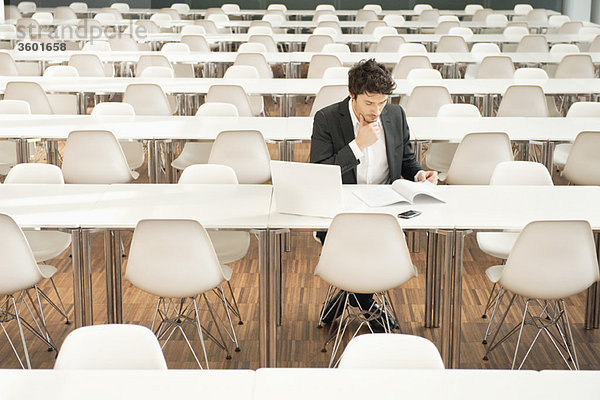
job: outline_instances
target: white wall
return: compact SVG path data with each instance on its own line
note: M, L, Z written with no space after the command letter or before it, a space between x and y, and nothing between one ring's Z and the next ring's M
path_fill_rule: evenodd
M585 21L591 21L591 14L592 0L563 0L563 14L568 15L572 20Z

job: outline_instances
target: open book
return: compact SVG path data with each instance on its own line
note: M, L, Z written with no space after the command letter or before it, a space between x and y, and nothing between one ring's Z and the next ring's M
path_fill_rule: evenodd
M437 193L437 186L429 182L414 182L403 179L398 179L390 185L363 187L354 191L354 195L371 207L378 207L385 206L401 202L407 202L412 204L415 198L421 195L430 197L440 201L444 202Z

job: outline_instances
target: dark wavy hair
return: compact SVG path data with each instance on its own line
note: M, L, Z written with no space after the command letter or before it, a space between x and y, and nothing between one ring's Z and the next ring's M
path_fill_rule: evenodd
M391 95L396 85L390 74L386 69L384 65L376 62L375 59L369 59L367 60L362 60L355 65L349 70L348 77L348 82L349 92L354 96L365 93L382 94Z

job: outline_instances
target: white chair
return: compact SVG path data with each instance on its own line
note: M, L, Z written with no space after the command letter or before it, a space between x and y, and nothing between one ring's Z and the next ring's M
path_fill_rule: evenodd
M552 30L556 31L559 27L560 28L563 23L571 20L569 16L565 15L552 15L548 17L548 25L549 31Z
M347 345L339 361L338 368L344 369L444 369L443 361L435 345L428 339L418 336L402 334L382 333L366 334L354 337Z
M224 131L219 133L212 147L210 155L208 160L208 164L217 164L226 165L234 169L239 182L243 184L258 184L267 182L271 179L270 164L270 156L263 136L259 131L251 130L241 130L237 131Z
M431 117L436 116L441 106L445 104L452 104L452 99L446 87L432 85L430 86L415 86L408 97L405 102L404 108L407 116L412 117Z
M490 185L523 185L552 186L553 184L550 174L544 165L539 163L522 161L506 161L498 164L495 169L490 180ZM512 231L505 231L503 232L478 232L476 236L478 246L485 253L498 258L507 259L520 233ZM493 284L488 297L482 316L483 320L487 318L487 313L492 310L483 340L482 344L487 344L487 339L492 328L496 313L501 301L505 295L505 291L502 287L498 287L498 281L502 270L502 266L493 266L486 269L486 276Z
M47 67L43 74L44 77L53 77L60 78L73 77L71 78L79 77L79 74L76 68L72 66L56 65L51 66Z
M379 14L383 12L382 7L380 4L365 4L363 7L364 10L370 10L374 11Z
M545 9L531 9L526 16L526 21L529 23L537 23L542 22L540 23L545 23L548 21L548 17L547 12Z
M511 58L507 56L501 56L496 55L492 56L485 56L477 68L475 78L480 79L509 79L513 78L515 69Z
M112 64L104 64L96 54L72 54L69 59L68 65L75 68L79 74L79 76L88 77L112 77L114 74L114 68Z
M503 31L503 35L509 37L517 38L521 38L531 33L527 27L519 26L507 26Z
M339 31L335 28L327 26L322 26L320 27L316 27L313 31L312 35L328 35L334 38L338 35L339 35Z
M347 44L339 43L331 43L325 45L322 50L323 53L350 53L351 51Z
M488 28L504 28L507 26L508 22L506 15L502 14L491 14L487 16L485 21Z
M202 34L187 34L182 36L181 43L187 44L191 51L196 52L210 52L211 48L204 35Z
M580 132L577 136L569 152L562 174L572 185L600 185L600 163L597 156L600 148L600 132L593 132Z
M13 166L17 164L17 143L6 140L2 140L0 143L0 175L6 175ZM0 100L0 114L31 114L29 103L23 100Z
M459 143L450 143L432 142L429 146L425 155L425 163L428 169L446 173L449 168ZM476 118L481 116L478 108L471 104L444 104L438 109L437 116L439 118L468 117L472 117Z
M30 17L35 20L41 25L51 25L53 22L53 14L49 12L36 12Z
M376 11L372 10L365 9L357 10L354 20L359 21L377 21L378 17Z
M271 35L256 34L252 34L248 39L248 43L255 43L262 44L265 48L266 52L278 52L279 50L277 44Z
M316 54L311 57L308 69L307 76L308 79L318 79L322 78L324 72L327 68L334 67L342 67L343 65L337 56L332 54Z
M394 53L399 51L401 45L405 43L405 41L403 37L396 34L389 36L381 36L377 43L375 50L377 52L390 52Z
M471 53L476 54L499 54L502 52L497 44L493 43L477 42L479 43L474 43L471 49Z
M378 27L385 27L389 26L385 21L379 20L374 20L370 21L367 21L364 26L362 32L364 34L373 34L373 31Z
M175 77L173 69L168 67L160 66L147 66L137 77L144 78L173 78Z
M263 26L253 26L249 28L247 33L250 35L259 35L257 34L264 35L273 35L273 31L271 27Z
M7 83L4 93L4 100L20 100L28 102L32 114L55 114L46 94L43 90L40 85L35 82L21 82L13 81Z
M469 52L469 48L463 36L455 35L442 35L439 40L436 47L436 52Z
M24 14L32 14L36 11L37 7L35 2L29 1L22 1L17 4L18 11Z
M252 107L250 98L242 86L229 84L216 84L210 86L206 98L206 103L227 103L232 104L236 107L239 116L255 116L254 111Z
M395 79L406 79L409 72L413 69L432 69L431 63L428 57L424 55L403 55L394 67L392 71L392 77Z
M139 51L139 46L138 48L137 42L129 35L123 34L119 36L110 37L108 41L113 51L135 51L135 52Z
M543 35L527 35L522 37L515 51L518 52L540 52L544 53L548 52L548 43L546 37Z
M330 337L324 345L333 340L329 367L335 365L337 353L345 333L351 323L356 321L360 324L355 333L364 325L372 329L370 325L375 318L382 317L385 331L391 333L392 327L387 315L397 319L394 308L388 295L389 291L405 283L418 274L412 263L404 235L397 218L389 214L380 214L342 213L335 216L331 224L321 252L320 258L314 273L333 287L343 291L337 307L342 307L340 315L344 315L337 328L332 324L330 330ZM356 294L376 293L376 303L370 309L351 312L349 308L351 299ZM325 303L330 301L334 294L330 287Z
M65 183L84 184L103 184L128 183L133 179L137 178L130 169L122 149L115 136L111 132L98 130L94 131L74 131L69 134L65 146L62 167Z
M596 102L575 102L570 107L566 115L569 118L593 118L600 117L600 103ZM567 160L572 144L565 143L555 145L553 156L553 164L556 169L563 170Z
M457 21L438 21L438 24L434 32L434 34L444 35L449 33L450 29L454 27L459 27L460 23Z
M104 369L119 370L124 369L143 370L148 369L167 370L167 365L159 343L153 332L147 328L139 325L119 324L112 324L108 325L96 325L83 327L76 329L67 335L55 362L54 369L67 370L93 369L98 370Z
M204 28L206 34L214 34L218 33L218 28L215 22L211 20L206 19L204 20L197 20L195 21L195 25Z
M203 26L195 25L186 25L182 27L180 32L182 36L185 35L204 35L207 33L205 28Z
M585 26L580 29L578 33L580 37L587 37L594 38L598 35L600 34L600 28L593 26L587 27Z
M263 43L259 43L245 42L247 43L242 43L238 48L237 52L240 53L266 53L267 50L265 45Z
M262 17L261 21L263 22L267 22L271 28L280 26L282 24L286 21L286 16L282 13L277 13L273 14L266 14Z
M319 4L315 6L315 11L324 11L335 12L335 7L331 4Z
M514 10L515 15L526 15L534 8L529 4L516 4L514 7L513 12Z
M186 142L181 153L171 164L175 169L184 170L188 167L195 164L207 164L212 146L212 142ZM198 109L196 113L196 117L238 117L238 112L236 106L228 103L203 103Z
M86 2L73 2L69 4L69 6L74 12L79 14L83 14L88 12L88 6Z
M588 54L566 54L558 65L555 72L554 77L563 79L567 78L578 79L591 79L596 77L595 68L593 64L591 56Z
M451 164L445 177L440 173L440 178L448 184L455 185L488 185L496 165L501 162L514 160L509 137L506 133L500 132L484 132L482 133L470 133L464 136L457 149Z
M549 79L548 75L544 69L538 68L517 68L514 73L513 78L515 81L520 80L527 81L533 79L538 79L542 80Z
M348 73L350 69L349 67L331 67L327 69L326 69L323 74L323 79L326 80L337 80L348 79Z
M76 14L70 7L66 6L58 7L54 8L53 18L54 22L58 24L76 24L78 20Z
M305 45L304 52L321 52L324 45L327 44L334 43L334 38L330 35L317 35L313 34L308 37Z
M421 11L418 17L418 21L424 22L426 21L435 23L439 20L440 14L439 10L435 9L428 9L426 10Z
M263 53L241 53L237 54L234 65L249 65L255 67L259 73L259 77L263 79L269 79L273 78L273 72L265 57Z
M117 22L117 18L114 14L105 12L98 12L93 18L93 19L99 22L102 26L113 25Z
M203 328L200 322L198 309L199 297L204 300L209 308L217 334L208 335L227 355L227 359L232 357L222 334L211 303L205 293L219 287L225 279L223 271L209 237L203 226L196 220L177 219L165 220L146 220L139 221L133 235L125 277L136 287L159 298L151 330L156 328L156 335L159 340L165 339L163 348L177 329L182 334L198 365L202 366L183 328L190 324L198 333L207 369L208 360L204 339ZM182 307L173 307L173 302L177 302Z
M413 10L416 14L420 14L424 11L433 9L433 7L429 4L415 4L413 8Z
M129 11L130 10L129 3L117 2L116 3L112 3L110 7L115 9L119 12L121 13L125 13Z
M135 76L139 77L144 69L150 66L158 66L170 68L172 71L173 67L166 56L161 54L153 54L151 55L141 55L138 60L135 71Z
M269 4L267 8L268 11L276 10L284 12L287 12L287 8L284 4L272 3L274 4Z
M387 23L389 26L396 27L402 26L405 22L404 16L400 15L394 15L388 14L383 17L383 21Z
M190 8L189 4L185 3L173 3L171 6L171 8L175 10L181 15L188 15L190 12Z
M123 102L131 104L133 106L136 115L157 115L168 116L173 115L174 111L167 97L160 86L156 84L144 83L137 84L129 84L126 88L123 98Z
M550 49L550 53L553 54L560 54L579 53L580 51L579 47L577 45L573 44L562 43L558 43L553 45Z
M240 13L240 5L231 3L221 4L221 8L225 14L233 14Z
M428 68L421 69L417 68L409 71L408 75L406 77L407 80L419 80L442 79L441 73L437 70Z
M511 300L488 346L485 357L498 345L517 332L518 336L511 367L521 369L541 333L545 332L569 369L579 369L579 364L564 299L583 291L599 280L598 263L593 236L589 222L585 221L561 220L563 221L534 221L527 224L519 235L511 252L500 274L498 282L504 289L512 293ZM501 338L497 339L506 315L514 302L517 295L525 301L520 323ZM525 324L536 327L534 338L519 362L518 353ZM551 334L550 329L555 326L558 334Z
M124 102L105 102L96 104L91 113L91 115L99 118L100 119L104 116L135 116L135 111L132 105ZM119 143L127 160L130 169L135 170L139 168L143 165L145 158L145 153L143 144L138 141L133 141L121 140Z
M314 102L313 102L309 116L314 117L317 111L327 106L340 101L348 97L348 85L323 85L319 90L316 95Z
M423 44L419 43L404 43L399 46L398 52L404 54L426 54L427 50Z
M82 49L83 51L96 52L106 52L111 51L110 43L107 41L91 41L85 43Z
M557 34L578 34L580 30L583 26L583 23L580 21L567 21L562 24L558 30Z
M507 88L501 100L496 116L501 117L549 117L547 102L543 90L540 86L532 85L512 85Z
M191 51L188 45L184 43L170 42L164 44L161 48L161 52L166 53L188 53Z
M373 29L372 35L378 40L378 42L384 37L388 36L392 36L401 37L399 36L398 36L398 32L395 27L389 26L378 26ZM402 43L406 43L402 37Z
M478 10L482 10L484 9L482 5L478 4L466 4L464 10L465 14L470 15L474 15Z
M494 13L493 9L485 8L483 9L476 10L472 17L472 21L479 22L485 22L488 16Z
M252 79L259 79L259 74L257 70L254 66L248 65L233 65L227 69L223 77L225 79L237 79L241 80ZM253 115L264 115L264 100L262 95L258 94L259 95L252 95L248 96Z
M0 231L3 239L0 243L0 253L3 261L0 265L0 295L3 299L2 319L0 319L0 326L4 332L14 353L18 360L21 367L31 369L31 363L24 333L24 329L31 331L51 349L57 349L46 328L45 321L43 317L39 323L35 319L32 309L39 315L43 316L38 309L35 301L27 302L28 290L34 288L38 304L40 300L37 285L44 277L37 265L33 254L22 231L12 218L5 214L0 214ZM16 321L18 328L25 360L24 365L7 332L5 325L12 320ZM33 325L24 320L22 315L27 309L34 320ZM38 327L39 331L35 329L34 324Z
M452 27L448 32L449 35L455 35L462 36L466 41L466 39L470 39L474 34L474 33L470 28L466 27Z

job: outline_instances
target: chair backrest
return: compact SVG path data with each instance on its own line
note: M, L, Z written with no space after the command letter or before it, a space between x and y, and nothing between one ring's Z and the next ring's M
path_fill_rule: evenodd
M287 10L287 6L286 8L285 4L274 3L268 5L267 10L271 11L272 10L276 10L284 12L288 11Z
M540 86L532 85L510 85L507 89L502 98L497 113L497 117L548 117L548 110L545 96L543 90Z
M247 33L250 35L258 34L267 35L272 35L273 31L271 27L267 26L250 26Z
M129 35L122 34L118 35L109 38L109 43L113 51L140 51L136 41Z
M107 77L107 71L105 65L101 61L98 55L92 54L72 54L69 59L68 65L74 67L79 72L79 76L88 77Z
M5 99L0 101L0 114L31 114L31 110L30 106L28 102L23 100L9 100Z
M227 14L238 13L240 12L240 6L237 4L230 3L226 3L221 5L221 9Z
M172 69L172 66L167 57L161 54L154 54L150 55L144 54L139 57L136 67L135 74L139 77L145 68L152 66L157 66L166 67Z
M464 37L457 35L442 35L439 40L436 47L436 52L469 52L469 49Z
M449 184L468 185L486 185L490 183L490 179L497 164L504 161L513 161L513 155L512 150L508 134L501 132L485 132L481 133L470 133L464 136L457 149L447 174L446 182Z
M585 78L590 79L596 77L595 68L591 56L588 54L566 54L558 65L555 73L554 78L576 78L574 79Z
M356 293L370 293L387 291L404 283L416 275L415 269L412 263L404 235L397 218L390 214L364 213L341 213L334 217L323 246L319 261L315 269L315 274L340 289Z
M36 11L37 7L36 8L36 3L32 1L22 1L17 4L17 6L18 10L22 13L27 14L33 13Z
M476 54L498 54L502 53L498 45L494 43L478 42L479 43L474 43L471 49L471 53Z
M545 9L532 9L527 13L526 17L526 21L529 22L546 22L548 21L548 17L547 12Z
M40 85L35 82L17 82L13 81L6 84L4 95L4 100L22 100L28 102L30 106L32 114L53 114L54 112L46 94Z
M53 17L52 13L48 12L36 12L30 17L35 20L40 24L43 25L49 25L53 23Z
M231 65L225 72L223 78L228 79L258 79L259 77L258 71L255 67L248 65Z
M69 134L65 144L62 169L66 183L81 184L103 184L130 183L132 176L126 158L118 141L112 132L98 130L74 131Z
M422 69L419 68L410 70L405 79L411 80L426 79L442 79L442 75L438 70L430 68L424 68Z
M142 71L142 72L137 75L138 77L147 78L175 78L174 70L171 68L163 66L146 66Z
M549 78L545 70L538 68L519 68L515 70L513 77L514 80L521 80L542 79L547 79Z
M111 51L110 43L107 41L103 41L95 40L97 41L93 41L87 42L85 43L82 49L84 51L92 51L96 52L101 51Z
M388 14L383 17L383 21L387 23L387 24L391 26L396 27L403 25L405 22L405 18L401 15L394 15Z
M197 20L195 21L195 25L202 26L205 30L206 34L214 34L218 33L218 29L217 25L214 21L207 19L203 20Z
M366 4L363 6L363 10L372 10L376 12L377 13L381 13L382 11L382 6L379 4Z
M207 33L204 27L199 25L186 25L182 27L180 32L182 36L185 35L203 35Z
M338 368L344 369L444 369L443 361L435 345L429 340L420 336L390 333L376 333L374 334L365 334L354 337L347 345L339 361Z
M445 35L443 34L448 34L450 29L454 27L459 27L460 23L457 21L441 21L443 22L439 22L436 28L434 33L436 34Z
M209 236L203 226L197 220L177 219L162 220L158 219L146 219L138 222L134 232L130 249L125 277L138 288L157 296L171 298L192 297L217 287L224 279L222 270Z
M528 298L551 299L565 298L583 291L599 279L598 263L592 231L588 221L563 220L561 221L533 221L526 225L520 233L510 253L502 272L499 282L504 288L514 293Z
M161 87L158 84L144 83L138 84L129 84L127 87L123 96L123 102L131 104L135 110L136 115L156 115L169 116L173 114L167 98Z
M483 79L487 78L502 79L508 79L513 78L515 69L511 57L495 55L493 56L487 56L482 60L476 73L476 78Z
M129 5L128 3L120 2L114 2L116 3L112 3L110 7L113 8L117 10L121 13L125 13L129 11L130 9Z
M551 28L558 28L565 22L567 22L571 20L569 16L565 15L552 15L548 17L548 27Z
M208 164L218 164L227 165L234 169L239 182L243 184L254 184L265 183L271 179L270 166L270 156L264 138L260 132L255 130L240 130L238 131L224 131L219 133L214 141L208 161Z
M135 23L136 34L140 30L146 34L157 34L161 32L161 26L159 26L156 16L152 19L145 20L136 20Z
M337 56L332 54L314 54L311 58L307 74L307 78L312 79L317 79L322 78L324 72L327 68L334 67L342 67L343 65Z
M482 10L484 9L482 5L478 4L466 4L464 10L465 14L470 15L474 15L478 10Z
M13 166L7 175L4 182L6 184L64 184L64 178L61 170L57 165L42 163L21 163Z
M570 150L563 172L563 176L568 179L570 183L577 185L600 185L600 158L598 156L600 149L600 132L590 132L580 132L577 136Z
M217 117L219 116L230 117L235 117L239 116L238 111L235 105L228 103L204 103L200 105L195 115L200 117L205 116L213 116Z
M459 19L456 15L440 15L440 17L438 19L438 23L449 21L457 22L461 21Z
M315 6L315 11L324 11L335 12L335 8L334 5L330 4L319 4Z
M377 21L378 17L376 11L372 10L371 10L362 9L357 11L355 18L356 21Z
M562 43L559 43L552 45L550 49L550 53L553 54L579 53L580 51L579 47L577 45L573 44Z
M184 15L185 15L189 14L190 10L190 6L186 3L173 3L171 6L172 9L176 10L179 14Z
M395 79L406 79L409 72L413 69L431 69L432 67L431 63L428 57L424 55L406 55L401 57L397 64L393 67L392 76Z
M9 4L5 5L4 6L4 12L5 22L9 23L15 23L18 19L22 18L22 14L17 7L18 6L12 5L7 5Z
M406 115L412 117L432 117L436 116L441 106L445 104L452 104L452 99L447 88L443 86L415 86L407 100L405 106Z
M57 65L51 65L44 70L43 77L79 77L78 71L75 67L71 66Z
M398 35L390 35L386 36L381 36L376 46L376 52L398 52L401 45L405 43L404 38Z
M387 26L378 26L373 29L372 34L378 41L383 37L388 36L398 36L398 33L395 27L389 26L385 25ZM403 39L402 43L405 43Z
M309 36L306 42L304 50L306 52L320 52L325 44L334 43L334 39L329 35L316 35L314 34Z
M263 43L251 42L245 42L247 43L242 43L238 48L237 52L240 53L264 53L267 51L266 47Z
M94 15L93 19L97 21L102 25L109 25L113 24L117 22L117 18L113 13L103 12L99 12Z
M347 79L348 77L348 73L350 69L349 67L330 67L325 70L322 78L326 80L329 79Z
M578 34L580 29L583 27L583 23L580 21L567 21L562 24L558 30L559 35L560 34Z
M108 115L117 116L135 116L135 111L132 105L127 103L119 102L102 102L96 104L92 110L91 115L94 116Z
M157 12L150 16L150 21L154 22L159 28L170 28L172 25L172 20L174 19L169 13L161 12ZM176 13L175 9L170 11L172 11Z
M16 63L10 54L6 52L0 52L0 76L19 76L20 74Z
M375 28L380 27L385 27L389 25L384 21L380 20L370 20L372 21L367 21L364 26L363 29L362 33L365 34L372 34Z
M439 10L435 9L426 9L428 10L423 10L419 15L418 20L422 22L437 22L438 18L439 18L440 14Z
M189 46L187 44L183 43L172 42L168 42L163 45L161 49L161 52L166 53L188 53L191 51Z
M325 45L322 50L323 53L350 53L351 51L347 44L339 43L331 43Z
M401 44L398 51L399 53L408 54L426 54L427 50L423 44L419 43L404 43L402 44Z
M522 37L517 46L516 52L548 52L548 44L547 39L545 35L527 35Z
M313 31L313 35L328 35L332 37L332 38L337 36L341 32L337 28L329 26L317 26Z
M314 101L309 115L312 117L321 109L327 106L340 101L348 97L348 85L323 85L317 93Z
M547 168L541 163L525 161L506 161L497 164L490 179L490 185L530 185L553 186L552 178Z
M204 35L198 34L186 34L181 37L181 43L187 44L191 51L198 52L211 52L210 46L207 41Z
M254 116L253 113L249 98L243 87L238 85L224 84L216 84L210 86L206 96L206 103L226 103L233 104L237 109L239 116L248 116L246 117Z
M248 43L257 43L262 44L265 48L267 52L278 52L279 50L277 44L274 39L271 35L257 34L253 34L248 38Z
M506 15L502 14L491 14L487 16L485 20L487 27L494 28L503 28L507 26L508 22Z
M257 22L261 22L268 23L268 25L261 25L264 26L268 26L272 28L274 27L278 27L286 21L287 19L284 12L280 11L270 10L264 15L261 20L254 20ZM250 26L255 26L251 24L255 21L252 21ZM261 26L257 24L256 26Z
M73 10L70 7L66 6L62 6L60 7L56 7L54 11L54 21L57 22L70 22L75 23L77 20L77 16Z
M237 184L238 182L235 172L232 168L226 165L210 164L194 164L185 168L180 177L178 183L181 184Z
M88 10L88 6L86 2L73 2L69 4L69 7L76 13L86 13Z
M600 102L576 102L571 105L565 117L574 117L595 118L600 117Z
M470 28L460 26L462 27L453 27L449 29L448 34L451 35L456 35L461 36L465 39L471 38L474 34L474 33Z
M534 8L529 4L516 4L513 10L516 15L526 15Z
M427 10L431 10L433 7L429 4L423 4L419 3L414 5L413 10L416 14L420 14L424 11Z
M475 105L471 104L445 104L440 107L437 114L437 117L481 117L480 111Z
M24 234L20 228L10 216L0 213L0 232L2 232L2 239L0 242L0 254L2 254L2 263L0 263L0 296L9 295L22 290L31 288L40 281L42 277L31 249Z
M254 66L257 70L259 74L260 78L267 79L273 78L273 72L264 55L260 53L239 53L236 57L234 65L249 65Z
M522 37L530 34L530 32L528 28L523 26L507 26L503 31L503 35L513 37Z

